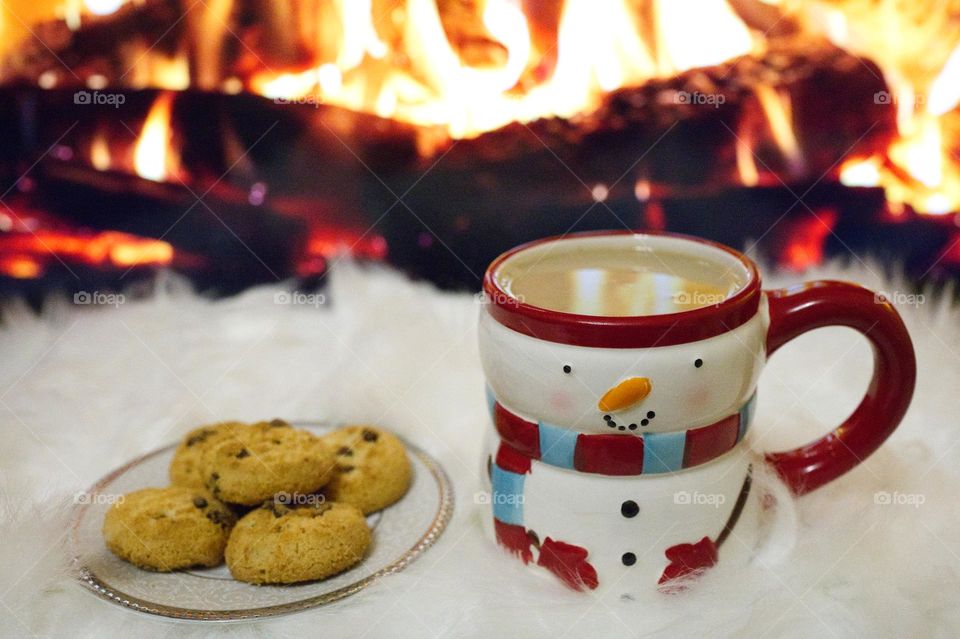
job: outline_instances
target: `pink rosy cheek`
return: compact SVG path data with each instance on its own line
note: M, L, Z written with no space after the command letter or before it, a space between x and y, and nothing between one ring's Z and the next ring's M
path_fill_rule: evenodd
M563 392L555 392L550 395L549 402L554 409L565 411L571 409L573 404L572 400L568 394Z
M691 406L702 407L709 403L711 398L711 394L707 386L702 386L693 390L686 400Z

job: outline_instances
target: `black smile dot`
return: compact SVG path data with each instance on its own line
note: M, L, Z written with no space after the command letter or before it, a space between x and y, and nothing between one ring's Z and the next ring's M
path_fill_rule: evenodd
M616 424L611 421L612 422L608 422L608 426L611 428L616 428L617 426Z
M700 368L703 364L703 360L699 358L695 360L694 364L696 368Z
M649 420L647 419L642 419L640 423L641 423L642 426L646 426L649 424Z
M629 429L631 430L635 430L637 429L637 425L636 423L632 423L629 425Z
M612 417L608 414L603 416L603 419L608 422L612 420Z
M621 426L623 425L619 426L618 425L618 430L623 431L625 430L625 426Z
M636 558L635 554L631 552L628 552L623 554L621 559L623 564L626 566L633 566L636 562Z
M564 365L562 371L567 374L571 373L572 369L573 368L569 365Z
M631 500L627 500L622 503L621 508L621 514L626 518L631 518L636 516L639 512L639 506L635 501Z
M647 418L651 419L655 418L656 415L654 411L649 411L647 414Z

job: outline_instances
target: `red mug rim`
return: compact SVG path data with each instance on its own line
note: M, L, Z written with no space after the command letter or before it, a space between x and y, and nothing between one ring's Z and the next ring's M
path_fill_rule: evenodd
M581 232L539 239L518 246L502 254L493 261L484 273L483 288L491 316L499 323L519 333L547 341L580 346L616 348L640 348L675 345L707 339L733 330L755 316L759 308L761 287L759 271L753 261L738 251L719 243L688 235L669 232L612 230ZM736 293L716 304L675 313L637 316L595 316L553 310L521 302L502 288L496 280L495 274L505 261L527 250L547 243L583 238L626 235L668 237L687 241L721 250L738 260L746 269L749 279Z

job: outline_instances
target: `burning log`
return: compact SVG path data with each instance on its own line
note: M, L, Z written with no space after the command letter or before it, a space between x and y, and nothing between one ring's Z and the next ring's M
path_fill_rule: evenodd
M539 236L578 230L642 226L641 212L652 191L663 198L676 195L708 197L735 184L776 186L811 184L824 177L834 178L837 164L854 150L868 154L886 147L895 131L893 108L873 98L885 86L871 63L822 44L772 51L764 58L744 57L716 67L695 70L610 94L595 113L571 119L544 119L526 125L517 123L469 140L449 141L433 154L420 158L413 170L381 163L374 166L397 194L410 190L403 207L385 220L392 258L415 272L448 273L452 281L467 281L482 272L483 266L504 249ZM769 225L784 209L737 210L737 215L754 218L760 226Z
M776 192L787 200L823 179L832 184L845 157L883 158L895 131L893 102L874 98L887 89L875 65L818 39L795 14L760 0L703 2L711 17L695 26L672 4L643 0L595 8L583 0L463 3L452 0L408 2L394 12L385 0L354 4L341 0L291 5L273 0L213 0L189 15L162 40L162 55L179 55L175 79L145 73L147 86L190 85L174 99L121 88L139 85L140 63L127 76L130 54L170 25L155 17L192 4L146 0L44 42L77 71L77 79L58 71L64 87L96 74L129 100L121 119L108 109L78 111L57 94L33 93L17 101L15 112L27 114L26 100L33 100L39 132L10 157L41 153L73 120L81 123L63 142L83 161L44 158L39 167L47 205L68 210L71 188L80 185L83 212L104 228L125 224L127 210L154 235L173 220L193 194L208 191L215 212L244 230L243 242L261 242L248 218L280 219L282 243L292 243L296 254L330 250L328 228L347 229L350 244L384 231L394 262L454 286L470 284L498 251L533 237L582 229L641 225L658 217L675 229L686 210L668 202L700 202L743 186ZM748 228L766 229L782 212L779 198L749 198L735 212ZM43 79L42 71L63 68L42 50L19 70L32 83ZM213 224L188 227L173 243L194 246L194 235L216 231ZM704 23L716 29L716 41L700 48L690 39ZM272 270L289 272L291 256L266 247ZM166 126L140 126L139 117L149 111L168 112ZM33 128L23 114L9 139L19 140ZM168 155L155 156L150 139L168 139ZM823 239L823 225L799 229L802 236ZM279 99L207 93L245 90ZM708 220L703 225L719 234L729 221ZM361 244L372 255L383 255L382 243ZM790 248L799 264L811 252ZM765 43L751 50L751 38Z
M41 77L47 86L81 84L81 79L97 76L103 82L137 84L138 77L147 69L135 67L132 62L145 63L144 54L148 52L173 58L182 40L181 33L183 28L177 4L163 0L146 0L141 3L123 5L113 15L85 17L80 29L74 29L64 20L55 20L41 23L32 29L32 37L24 40L21 46L7 55L0 66L0 79L7 83L25 82L35 84Z
M129 119L128 130L113 126L106 155L121 166L96 166L91 141L118 117L110 106L74 105L67 91L20 90L21 102L30 101L41 130L27 146L39 154L57 139L69 122L81 122L62 143L91 160L77 163L45 158L41 164L45 205L94 225L158 236L211 184L215 212L251 247L266 242L257 224L269 226L278 243L252 249L269 257L266 269L251 263L250 253L234 239L231 255L263 274L289 272L291 254L281 246L292 243L294 254L303 253L309 229L317 226L347 228L357 239L387 211L376 230L385 233L392 260L414 272L449 273L451 286L469 282L500 250L533 237L579 229L640 225L645 199L678 193L707 195L738 183L768 185L813 183L854 149L865 156L886 145L893 130L893 107L872 98L885 87L864 61L820 43L769 52L764 58L747 57L608 94L595 112L568 119L553 118L509 125L468 140L453 141L437 128L420 127L327 105L283 104L244 94L233 96L190 91L177 96L168 128L175 132L186 188L160 159L159 172L136 175L128 160L139 117L163 102L152 92L127 92L122 119ZM223 250L223 245L200 247L198 238L223 226L199 204L187 225L178 224L170 240L176 247L199 252ZM265 205L247 203L254 183L269 190ZM764 224L777 210L749 212Z
M365 165L375 156L409 164L409 155L415 152L414 131L407 126L333 107L275 103L255 96L190 92L178 94L149 91L116 92L124 97L122 107L75 103L70 91L24 88L0 90L0 103L11 107L2 125L22 164L15 170L23 172L38 158L32 173L32 204L66 221L99 230L116 230L164 240L180 251L210 258L194 275L199 286L215 286L222 292L236 291L256 283L323 272L326 258L348 248L357 257L379 259L386 253L382 238L377 232L366 233L369 223L362 209L362 199L375 188L366 183L373 179Z

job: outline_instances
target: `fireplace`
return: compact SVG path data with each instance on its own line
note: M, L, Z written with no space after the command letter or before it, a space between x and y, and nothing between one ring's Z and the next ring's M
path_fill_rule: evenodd
M831 257L902 265L918 284L944 281L960 272L960 30L958 16L927 2L844 0L352 0L215 0L194 4L172 0L12 0L4 3L0 52L0 125L5 143L0 149L0 292L40 299L51 291L120 290L167 267L189 276L201 290L227 295L259 283L295 278L314 287L341 256L388 262L446 288L477 289L484 266L499 252L534 237L600 228L653 228L692 233L750 249L772 263L799 271Z

